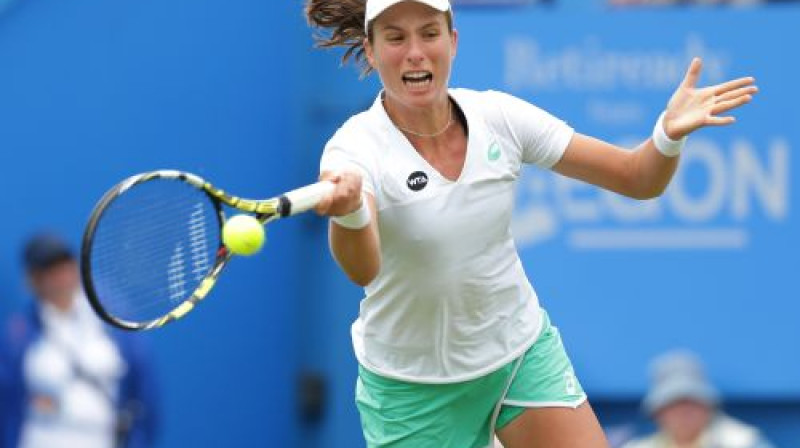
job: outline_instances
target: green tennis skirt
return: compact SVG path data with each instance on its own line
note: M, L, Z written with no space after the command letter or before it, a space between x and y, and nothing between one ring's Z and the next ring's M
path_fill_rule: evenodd
M547 407L576 407L586 401L586 395L575 375L557 328L551 324L547 313L543 310L543 328L535 343L518 359L487 375L470 381L445 384L424 384L401 381L380 376L360 366L356 389L356 401L360 414L363 432L369 448L484 448L492 444L494 429L502 428L524 412L526 408Z

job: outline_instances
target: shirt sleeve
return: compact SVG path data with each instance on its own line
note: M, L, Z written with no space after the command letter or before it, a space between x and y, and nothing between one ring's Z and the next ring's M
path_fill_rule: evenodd
M342 128L338 131L331 140L327 143L320 160L320 172L330 171L355 170L362 175L362 189L374 196L377 176L377 164L374 157L374 144L370 144L369 138L366 137L366 133L360 134L354 130Z
M496 125L504 127L521 150L521 161L525 163L534 164L543 168L550 169L561 159L574 133L574 129L566 123L540 108L532 104L508 94L495 91L488 91L490 96L496 106L490 114L490 120Z

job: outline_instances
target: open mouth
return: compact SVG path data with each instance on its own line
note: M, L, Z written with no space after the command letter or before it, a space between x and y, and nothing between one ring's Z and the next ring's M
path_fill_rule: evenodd
M427 86L432 82L433 76L432 72L424 71L406 72L402 77L403 81L405 85L411 88L423 88Z

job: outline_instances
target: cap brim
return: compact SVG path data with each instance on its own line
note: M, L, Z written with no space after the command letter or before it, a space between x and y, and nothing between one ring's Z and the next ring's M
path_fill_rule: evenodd
M412 1L423 4L442 12L446 12L451 8L449 0L368 0L366 5L365 22L365 29L368 29L369 24L382 13L396 4L406 1Z
M677 378L672 380L659 384L648 393L643 402L643 408L647 413L652 414L666 406L682 399L689 399L713 406L718 403L718 394L708 383L691 378Z

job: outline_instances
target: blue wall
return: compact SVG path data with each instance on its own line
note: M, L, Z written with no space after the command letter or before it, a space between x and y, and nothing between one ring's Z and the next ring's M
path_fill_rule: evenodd
M314 172L298 177L293 129L298 111L294 95L302 84L297 73L304 29L299 4L250 0L230 1L95 1L23 0L0 15L0 149L6 161L1 182L7 198L0 233L0 293L3 315L27 299L18 264L18 252L23 238L41 227L59 231L77 245L88 213L104 191L123 177L140 171L169 167L195 172L232 191L250 197L267 196L316 178ZM270 250L258 257L234 260L215 291L191 317L150 335L162 380L164 415L163 447L293 446L296 439L293 386L296 360L294 339L296 256L291 244L315 228L277 225L271 229Z

